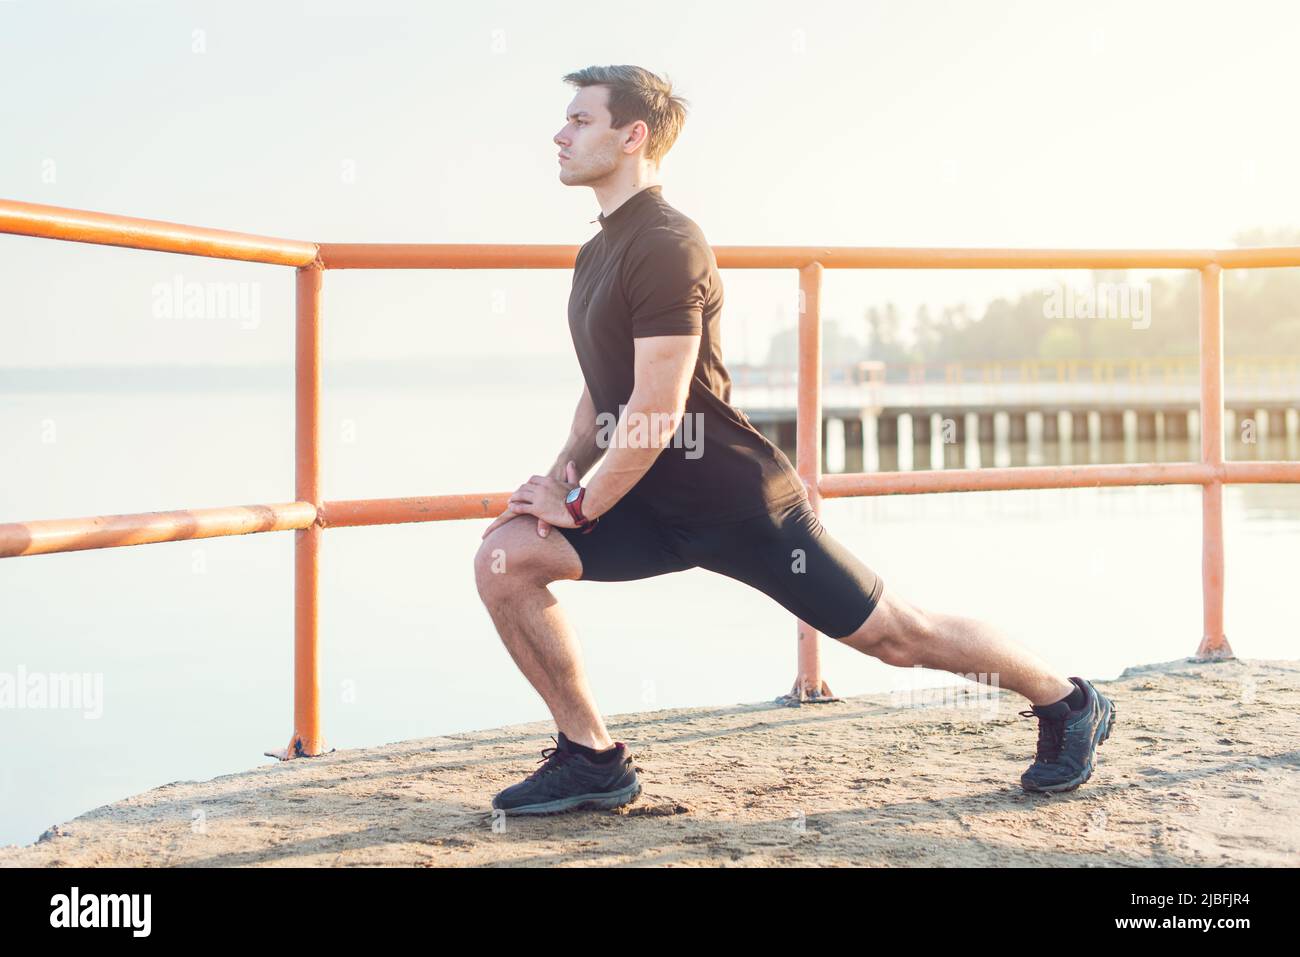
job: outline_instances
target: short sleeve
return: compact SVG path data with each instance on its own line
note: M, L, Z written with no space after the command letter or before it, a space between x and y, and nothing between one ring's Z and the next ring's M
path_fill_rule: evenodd
M623 286L628 305L633 338L666 335L701 335L703 326L703 312L714 270L711 249L697 238L669 228L654 227L637 236L628 248L623 265Z

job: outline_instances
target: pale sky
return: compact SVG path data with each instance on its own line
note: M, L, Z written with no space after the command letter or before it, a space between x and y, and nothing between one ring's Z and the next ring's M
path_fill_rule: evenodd
M560 76L593 63L636 63L669 76L692 105L683 133L663 166L664 195L718 244L1225 247L1240 229L1300 225L1300 128L1295 121L1300 13L1287 2L935 2L677 2L575 5L318 0L190 2L171 0L0 0L0 197L318 241L582 243L597 230L594 194L559 184L553 137L572 92ZM0 367L86 363L289 361L292 270L48 242L0 236ZM565 317L569 273L333 273L326 276L327 355L335 359L434 355L571 354ZM868 305L973 302L1043 283L1043 274L828 271L823 315L856 325ZM762 359L768 335L793 319L795 274L726 271L725 338L730 358ZM177 278L259 283L261 322L252 330L227 320L167 320L151 315L152 289Z

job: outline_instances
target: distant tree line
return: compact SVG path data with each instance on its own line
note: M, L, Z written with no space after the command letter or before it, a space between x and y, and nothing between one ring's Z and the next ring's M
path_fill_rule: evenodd
M1149 323L1142 327L1124 318L1050 318L1061 313L1048 302L1052 290L1036 289L1011 300L999 298L986 305L981 316L971 316L964 306L945 307L936 316L928 306L919 307L909 330L903 329L903 318L893 303L868 308L862 320L853 324L827 317L823 322L823 354L826 365L839 365L869 359L890 363L1072 358L1105 359L1196 356L1198 349L1199 280L1195 271L1179 270L1150 277ZM1226 355L1300 355L1300 268L1224 271L1224 339ZM1237 246L1300 246L1300 230L1271 231L1256 229L1234 236ZM797 333L792 327L772 337L767 363L776 366L795 365ZM1126 271L1095 270L1090 274L1092 287L1129 283ZM1089 281L1064 283L1086 291Z

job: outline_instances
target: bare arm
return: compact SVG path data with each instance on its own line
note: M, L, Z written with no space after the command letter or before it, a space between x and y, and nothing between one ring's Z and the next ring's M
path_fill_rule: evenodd
M596 443L597 432L597 413L588 388L585 386L576 408L568 439L551 467L546 474L560 481L565 481L565 465L572 460L575 464L579 481L605 453Z
M635 373L633 390L600 468L587 484L582 509L584 516L595 519L606 512L642 478L669 442L681 421L701 340L700 335L684 334L635 338ZM535 515L539 534L545 536L551 526L565 528L576 527L563 501L567 493L580 479L571 469L565 477L534 476L511 497L508 512L494 522L492 528L518 514Z
M598 431L596 419L597 413L588 388L585 385L577 405L569 436L555 461L544 476L533 475L529 483L544 477L560 483L567 489L577 484L603 454L596 441ZM494 530L506 522L521 515L518 511L508 507L506 511L492 522L480 536L484 539ZM551 524L538 515L536 522L537 533L544 538L549 532ZM530 484L526 483L512 495L511 502ZM567 468L570 462L574 463L575 468L572 474Z
M673 335L635 338L635 372L634 387L604 461L588 483L583 503L583 514L593 519L606 512L642 478L672 438L683 416L690 382L695 366L701 339L699 335ZM637 434L637 422L645 424L643 437ZM625 443L618 439L625 434L629 440Z

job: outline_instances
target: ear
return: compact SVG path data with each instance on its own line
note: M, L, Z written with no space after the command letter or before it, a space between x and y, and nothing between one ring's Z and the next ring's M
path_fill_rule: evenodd
M632 153L642 146L648 138L649 133L648 126L643 120L636 120L632 124L624 141L624 151L627 153Z

